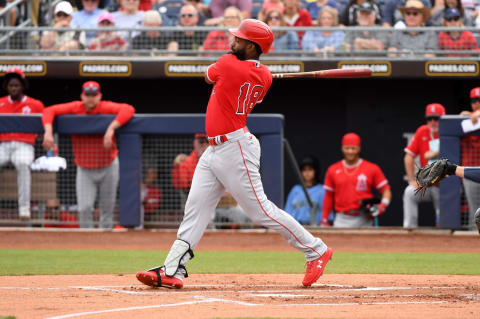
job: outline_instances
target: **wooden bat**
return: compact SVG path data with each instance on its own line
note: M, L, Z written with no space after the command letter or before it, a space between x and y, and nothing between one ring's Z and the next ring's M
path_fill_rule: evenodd
M358 68L356 69L332 69L316 71L307 72L289 73L278 73L272 74L273 78L350 78L371 77L372 73L371 69L367 68Z

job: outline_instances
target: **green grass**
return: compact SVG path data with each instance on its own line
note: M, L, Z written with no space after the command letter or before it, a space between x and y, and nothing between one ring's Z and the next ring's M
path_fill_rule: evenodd
M139 270L145 269L162 264L167 253L166 251L133 251L111 250L32 250L26 249L20 250L0 249L0 276L11 275L91 274L132 274ZM364 274L413 274L480 275L480 254L454 253L414 253L336 252L325 273ZM196 251L196 256L188 265L189 272L194 273L303 273L305 262L302 254L295 252L258 252L236 251Z

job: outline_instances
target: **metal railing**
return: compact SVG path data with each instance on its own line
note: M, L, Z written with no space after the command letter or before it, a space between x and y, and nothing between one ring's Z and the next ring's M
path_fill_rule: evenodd
M133 58L138 57L163 57L167 58L178 57L202 58L217 57L228 51L230 38L227 28L211 27L168 27L127 29L123 28L92 28L86 29L18 26L20 27L0 27L0 55L7 56L87 56L112 56ZM443 46L438 37L441 32L469 31L475 40L480 38L480 30L473 28L457 28L431 27L400 29L377 27L344 27L340 28L300 27L283 27L274 29L277 41L267 56L272 58L313 60L347 58L357 59L370 58L394 59L459 58L476 61L480 53L478 45L466 47ZM396 33L419 32L434 39L434 45L422 47L416 43L415 48L399 47L392 53L393 41ZM366 32L376 34L376 40L382 40L383 47L376 50L355 47L355 39L364 36ZM322 40L328 36L327 32L340 34L336 44L326 48L321 46ZM295 46L287 47L283 38L288 34L297 41ZM24 43L14 43L12 34L25 34ZM319 43L313 45L305 41L310 38ZM184 32L193 32L192 36L184 36ZM46 37L52 38L47 46ZM307 47L314 48L307 51Z

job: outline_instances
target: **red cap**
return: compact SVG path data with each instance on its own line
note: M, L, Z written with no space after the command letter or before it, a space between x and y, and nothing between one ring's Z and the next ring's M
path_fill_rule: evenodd
M470 97L471 99L475 98L479 98L480 96L480 87L475 87L477 88L473 88L470 92Z
M446 113L445 109L441 104L437 103L431 103L433 104L428 104L426 107L425 116L426 118L433 117L439 117L445 115Z
M12 67L14 68L10 68L6 71L5 75L12 74L16 74L22 78L25 79L25 75L21 69L17 67Z
M207 135L204 133L196 133L194 137L195 139L200 138L207 138Z
M98 82L94 81L86 81L82 86L82 93L87 94L96 94L100 93L100 86Z
M342 139L342 146L360 146L361 144L361 139L357 134L353 133L348 133L344 135Z

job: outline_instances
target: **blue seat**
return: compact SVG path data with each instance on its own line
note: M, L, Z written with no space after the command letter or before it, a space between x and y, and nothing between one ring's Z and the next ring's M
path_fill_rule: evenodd
M159 4L155 5L153 10L158 10L162 17L162 26L176 26L178 23L180 11L183 5L185 4L183 0L166 0Z

